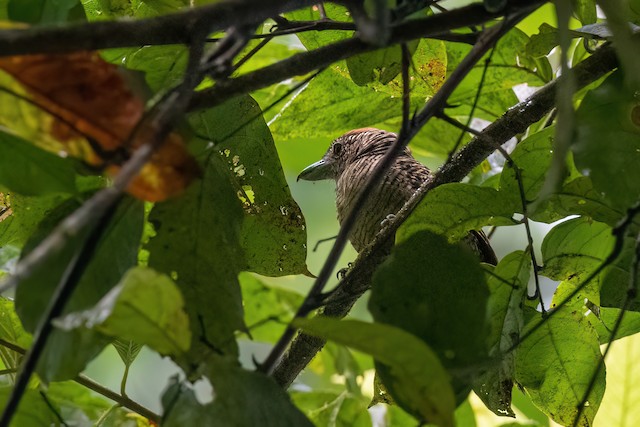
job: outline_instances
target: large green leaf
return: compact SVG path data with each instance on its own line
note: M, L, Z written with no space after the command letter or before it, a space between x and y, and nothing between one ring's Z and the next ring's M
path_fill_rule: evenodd
M82 8L80 4L80 0L58 0L54 1L40 0L9 0L7 4L8 18L12 20L32 24L58 24L66 22L69 20L83 19Z
M168 277L145 267L139 267L130 270L123 276L121 281L91 309L82 312L69 314L56 322L57 326L66 330L82 327L94 329L106 335L134 341L138 343L147 345L163 355L178 356L189 349L191 340L188 317L184 311L184 301L175 283Z
M352 31L311 31L307 32L301 32L296 35L308 50L312 50L327 44L351 37L353 33ZM308 7L294 11L283 14L287 19L299 21L317 20L321 17L318 7ZM333 20L344 22L352 22L351 16L346 7L328 3L323 5L328 17Z
M640 371L637 362L640 351L640 335L636 335L620 340L614 344L607 356L607 386L605 394L595 419L595 425L606 425L632 427L640 418L640 406L635 404L640 398L640 388L636 386L640 380Z
M454 397L449 378L436 354L426 343L401 329L380 323L368 323L352 320L342 321L326 318L317 318L313 319L297 319L295 325L302 328L307 333L334 341L371 355L379 362L378 371L383 377L383 381L399 405L419 419L440 426L453 426L453 413L455 408Z
M493 271L489 273L487 283L490 290L488 309L490 324L490 330L488 342L490 347L490 356L495 357L504 354L498 366L493 366L478 378L474 386L476 393L493 412L498 415L516 417L511 407L511 396L515 371L515 352L505 353L518 343L519 337L524 326L523 301L526 295L531 267L529 253L521 251L516 251L503 258Z
M65 159L36 147L19 137L5 132L0 131L0 185L5 187L14 192L29 196L51 193L76 193L75 171L71 159Z
M201 155L202 177L191 185L181 196L155 205L149 216L149 221L155 226L156 234L145 247L150 251L149 266L171 276L179 286L185 301L193 336L190 355L193 360L199 360L210 345L226 353L236 354L235 330L244 329L241 297L237 274L245 264L242 248L239 244L243 215L239 202L225 172L226 166L215 150L208 150Z
M198 138L215 143L215 153L227 163L227 167L222 168L244 209L244 220L242 226L241 241L247 265L240 267L262 274L276 276L306 273L306 235L304 219L298 206L291 196L270 131L263 119L261 109L249 95L235 97L218 107L197 112L189 116L189 124ZM181 46L148 46L137 49L120 49L107 52L109 60L121 63L132 69L144 71L147 82L154 92L172 87L180 82L188 58L188 50ZM191 144L197 155L202 152L204 143Z
M214 142L215 146L214 156L219 154L226 166L223 170L237 197L242 203L244 214L241 231L241 242L246 263L242 268L265 275L277 276L306 273L306 226L299 207L292 197L284 175L272 136L261 115L261 109L249 95L235 98L216 108L198 112L190 117L190 123L197 134Z
M545 322L532 335L522 341L518 348L516 359L516 381L522 385L533 402L555 421L562 425L590 426L601 402L605 387L605 369L600 370L581 417L576 424L572 424L577 416L577 407L585 395L589 383L601 358L599 343L596 332L585 317L580 313L572 313L562 310L552 317L544 319L534 318L525 329L525 334L539 322Z
M465 237L470 230L478 230L487 225L514 225L519 223L511 217L518 210L515 204L501 192L491 188L459 183L451 183L440 186L429 192L399 229L397 233L397 241L402 242L417 232L423 230L428 230L448 237L450 241L455 241Z
M634 91L625 86L622 73L618 71L609 76L601 85L586 95L576 114L576 137L572 146L574 154L576 166L591 178L594 187L614 208L625 210L640 198L640 170L637 166L640 162L640 102L634 95Z
M469 376L460 374L455 368L467 369L487 356L486 340L488 329L486 322L487 303L489 295L483 271L475 255L465 247L449 244L444 237L425 231L418 231L401 243L395 246L391 255L378 269L374 275L369 309L376 321L391 324L409 332L421 339L433 349L454 378L454 388L460 401L464 400L470 388Z
M144 212L142 203L130 198L125 198L120 204L104 233L91 260L86 267L83 275L65 309L65 313L83 310L93 306L117 283L125 272L137 262L137 256L142 230ZM33 332L37 326L67 265L86 237L86 230L74 238L68 240L63 247L50 254L40 267L33 271L31 276L19 284L16 291L16 310L27 331ZM106 337L91 331L83 331L77 330L70 332L55 329L49 338L46 349L40 360L38 372L45 381L73 378L96 356L109 341ZM72 201L58 209L43 222L27 247L32 248L44 235L48 234L59 220L69 214L77 205L78 201Z
M223 426L246 427L260 426L269 427L310 427L314 425L291 402L286 392L270 378L260 373L243 370L235 365L215 362L209 364L206 375L215 390L214 402L203 403L199 401L190 385L178 382L175 376L161 398L164 409L163 426L170 427L219 425Z

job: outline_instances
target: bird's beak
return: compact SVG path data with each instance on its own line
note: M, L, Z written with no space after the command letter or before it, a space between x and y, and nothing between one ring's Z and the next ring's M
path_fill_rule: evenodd
M322 159L308 166L298 175L297 180L315 181L329 179L333 178L333 174L332 167L331 163L325 160L326 159Z

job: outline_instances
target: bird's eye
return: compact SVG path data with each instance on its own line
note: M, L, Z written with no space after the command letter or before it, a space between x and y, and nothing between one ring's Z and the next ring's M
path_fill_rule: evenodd
M340 155L340 154L342 151L342 144L338 142L335 142L332 147L333 154L336 155Z

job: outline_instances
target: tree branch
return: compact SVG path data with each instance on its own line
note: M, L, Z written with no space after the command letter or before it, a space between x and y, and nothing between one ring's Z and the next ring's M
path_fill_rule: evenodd
M467 175L499 146L515 136L523 132L531 125L542 119L554 106L557 83L554 79L529 98L507 111L504 115L482 131L480 137L476 137L436 173L433 180L426 183L417 191L396 216L396 220L379 234L373 243L359 255L350 271L341 281L327 300L321 316L344 317L360 296L369 289L372 275L385 258L383 247L385 242L392 237L399 226L428 191L442 184L459 181ZM280 385L287 388L325 344L325 340L299 333L288 350L274 370L273 376ZM583 61L574 68L574 74L578 88L582 88L602 77L618 66L613 47L606 45L597 50L592 56Z
M271 65L226 81L196 93L189 108L190 111L213 107L221 104L232 97L264 88L296 76L305 75L317 69L326 67L336 62L358 54L378 50L380 46L374 46L366 43L357 38L352 38L330 44L311 51L297 54ZM421 38L437 38L444 37L452 30L470 26L483 24L502 15L486 11L483 5L478 3L450 11L445 14L438 14L425 18L408 21L394 28L387 46L398 44ZM538 5L544 2L540 0L512 0L509 4L510 9L517 10L534 5Z
M229 0L213 4L184 10L180 12L147 19L103 21L64 26L39 26L26 29L15 29L0 31L0 56L9 56L42 53L65 53L82 50L96 50L112 48L148 45L188 44L192 41L194 27L205 24L209 32L221 31L231 26L236 25L259 23L277 14L313 5L313 0L247 0L237 1Z

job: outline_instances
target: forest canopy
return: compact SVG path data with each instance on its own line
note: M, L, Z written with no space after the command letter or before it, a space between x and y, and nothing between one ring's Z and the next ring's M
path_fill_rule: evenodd
M359 426L622 425L640 418L633 403L640 392L634 357L640 345L640 302L637 298L640 218L640 2L636 0L483 0L343 0L330 2L258 0L0 0L0 408L0 426ZM336 222L333 184L295 182L303 168L320 159L335 138L362 127L382 129L397 135L370 172L351 209ZM356 254L348 241L371 193L407 149L432 171L405 203L371 231L375 238ZM461 242L484 229L499 258L496 265L481 262Z

